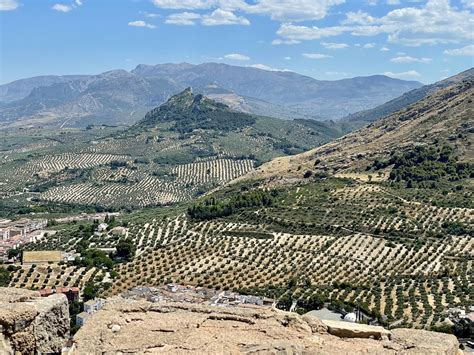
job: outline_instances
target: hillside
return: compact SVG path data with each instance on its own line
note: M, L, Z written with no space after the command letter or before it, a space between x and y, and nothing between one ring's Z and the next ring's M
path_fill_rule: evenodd
M130 72L123 70L115 70L96 75L70 76L52 76L24 79L0 86L0 125L41 125L71 127L84 127L90 124L132 124L139 120L146 112L164 102L171 96L190 86L198 92L205 94L216 93L224 93L236 95L242 100L246 102L249 113L269 115L276 113L280 117L287 115L291 118L336 119L351 113L371 108L399 96L405 92L421 86L418 82L394 79L380 75L332 81L323 81L290 72L264 70L248 67L240 67L214 63L196 65L182 64L139 65Z
M67 208L126 208L162 205L186 201L252 170L254 166L278 156L298 153L327 142L339 136L339 132L322 123L309 125L309 121L292 121L253 115L232 110L228 106L186 89L163 104L147 113L141 121L126 130L115 127L91 126L84 130L62 130L58 131L31 129L5 130L5 139L0 147L0 191L5 214L29 205L30 210L55 208L56 204L70 206ZM31 199L39 206L31 206Z
M432 84L423 86L405 93L401 96L380 105L372 109L354 113L342 119L340 123L345 126L348 131L361 127L383 117L394 113L408 106L413 104L429 95L434 94L436 91L461 82L466 79L468 79L474 75L474 68L472 68L453 76Z
M397 152L406 151L419 145L440 147L445 144L452 146L459 161L474 161L474 149L472 144L473 114L474 77L472 75L459 82L438 90L422 99L414 104L373 123L368 126L323 146L293 157L277 159L259 168L253 177L274 176L299 176L298 169L307 170L336 172L347 171L363 171L376 159L382 160Z

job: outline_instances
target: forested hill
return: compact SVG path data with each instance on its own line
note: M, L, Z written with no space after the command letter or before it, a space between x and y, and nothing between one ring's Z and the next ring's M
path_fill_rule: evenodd
M169 122L174 122L173 129L181 133L190 132L196 129L207 129L223 131L228 131L233 130L254 124L256 120L255 116L244 113L231 110L227 105L214 101L200 94L194 95L191 88L188 88L169 99L166 103L152 110L146 114L144 120L140 121L136 126L153 126L158 123Z

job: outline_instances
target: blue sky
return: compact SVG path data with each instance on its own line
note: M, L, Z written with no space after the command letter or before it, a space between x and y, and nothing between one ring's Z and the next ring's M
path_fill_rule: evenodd
M212 61L244 66L255 66L271 70L289 70L321 79L332 80L356 76L379 74L430 83L474 66L474 0L52 0L0 0L1 51L0 58L0 82L4 83L26 77L48 74L91 74L119 68L131 69L140 64L155 64L169 62L188 62L197 64Z

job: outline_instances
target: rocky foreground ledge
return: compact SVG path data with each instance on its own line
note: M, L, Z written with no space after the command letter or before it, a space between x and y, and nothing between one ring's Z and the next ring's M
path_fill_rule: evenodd
M461 354L455 336L419 330L405 329L386 330L382 328L331 321L326 323L311 316L302 316L269 308L254 306L223 307L175 302L152 302L115 297L108 300L103 308L92 315L73 338L73 347L65 352L71 354L110 353L217 354L409 354ZM0 353L45 353L60 352L68 339L69 317L66 298L60 294L41 299L36 292L16 289L0 288Z
M183 303L151 303L146 301L125 299L117 297L109 300L105 307L93 315L74 337L76 353L101 352L182 354L186 353L201 354L370 354L460 354L459 345L455 336L419 330L403 329L388 331L380 327L372 327L341 322L332 322L328 325L313 316L304 316L263 307L221 307Z

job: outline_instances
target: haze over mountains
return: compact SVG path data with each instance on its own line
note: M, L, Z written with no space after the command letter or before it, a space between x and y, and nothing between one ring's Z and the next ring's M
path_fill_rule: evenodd
M171 96L189 86L196 90L228 104L235 109L239 109L250 113L270 115L287 118L337 119L352 113L369 109L395 98L408 91L422 86L419 82L399 80L380 75L332 81L323 81L291 72L262 70L256 68L232 66L224 64L208 63L197 65L184 63L180 64L139 65L130 72L123 70L115 70L96 75L66 76L46 76L20 80L0 86L0 124L32 124L70 126L84 126L96 123L123 124L131 124L139 120L149 110L164 102Z

